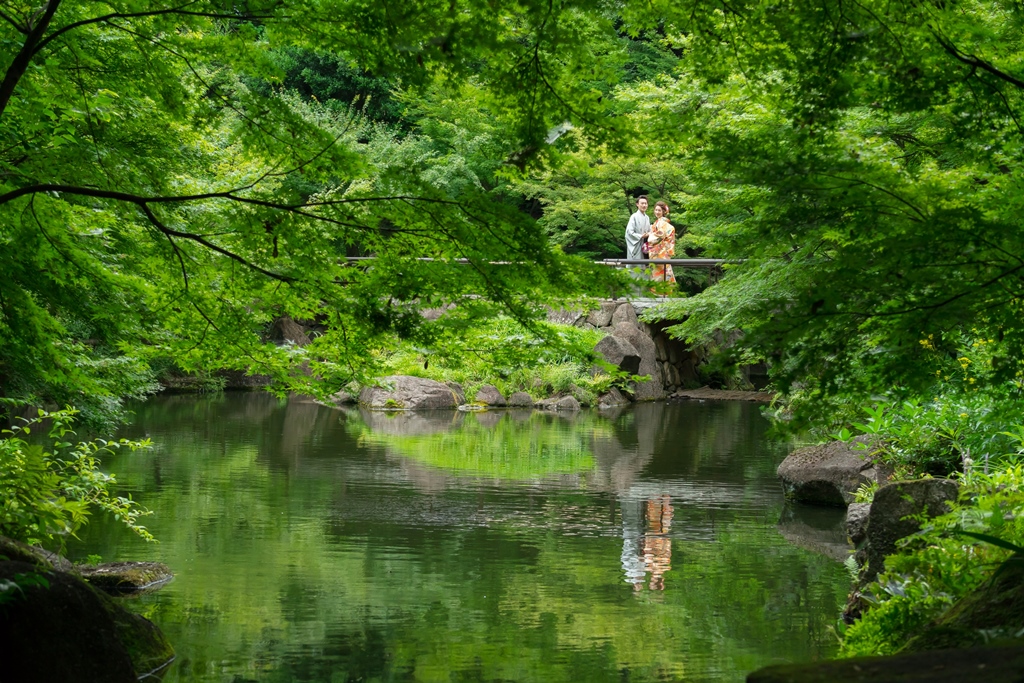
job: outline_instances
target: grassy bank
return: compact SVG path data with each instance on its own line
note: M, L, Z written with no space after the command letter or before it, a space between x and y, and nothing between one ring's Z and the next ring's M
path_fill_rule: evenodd
M506 396L517 391L527 392L536 400L556 395L573 395L584 404L592 404L600 394L608 390L617 379L607 374L591 375L595 360L592 347L605 335L601 332L553 323L540 323L536 331L528 330L511 318L504 317L462 331L460 338L444 337L428 349L395 339L393 344L375 351L373 360L379 369L379 376L407 375L461 384L468 401L472 401L478 389L485 385L493 385Z

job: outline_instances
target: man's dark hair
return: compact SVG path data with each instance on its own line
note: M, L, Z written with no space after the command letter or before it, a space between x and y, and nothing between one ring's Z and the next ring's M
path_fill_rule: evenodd
M644 200L648 200L648 199L647 195L641 195L637 197L636 197L635 201L638 202L642 199Z

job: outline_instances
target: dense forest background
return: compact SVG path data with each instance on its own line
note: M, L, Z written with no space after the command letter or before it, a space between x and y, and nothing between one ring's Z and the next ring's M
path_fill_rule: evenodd
M160 373L248 372L271 376L275 391L325 395L376 376L389 350L402 343L428 361L467 349L487 363L541 364L576 343L542 321L547 307L583 306L586 298L630 291L624 278L593 260L622 254L621 234L637 193L668 201L683 235L676 252L734 260L716 286L668 302L649 317L674 322L672 333L698 344L725 329L743 334L724 354L769 365L781 424L843 439L866 431L901 476L955 474L974 487L974 525L1019 554L1024 528L1004 511L1021 507L1024 367L1024 238L1023 203L1024 10L1014 2L770 1L418 0L397 4L373 0L7 1L0 4L0 402L11 413L32 406L76 406L92 428L111 427L123 417L123 401L152 393ZM935 543L957 561L906 566L903 578L929 595L916 599L899 629L929 619L987 577L970 548L939 528ZM309 344L279 343L274 326L301 319L313 333ZM30 453L12 436L0 442L6 465ZM943 576L938 594L916 578L932 570ZM433 321L419 314L457 301L459 305ZM859 651L876 651L897 638L888 632ZM15 474L0 483L18 488L32 477ZM33 483L25 499L49 500Z
M1001 3L802 7L755 3L622 6L595 2L380 6L355 2L289 2L84 5L59 1L5 6L1 31L11 47L0 86L3 240L1 387L7 399L77 404L99 418L116 415L120 400L152 391L154 370L211 371L224 368L271 374L281 386L317 392L372 375L375 352L392 334L428 348L460 329L503 313L529 324L545 304L615 289L614 276L588 261L621 254L621 229L639 191L669 202L686 233L678 252L745 259L719 287L675 305L665 317L688 320L677 333L697 339L718 328L745 330L744 354L771 360L778 388L827 401L835 395L867 397L897 387L919 392L949 374L935 366L981 339L988 345L984 387L1020 388L1020 251L1015 166L1019 152L1016 8ZM318 333L306 348L271 343L271 326L285 316L315 323ZM461 300L460 312L426 323L415 310ZM352 267L344 256L378 255L373 267Z

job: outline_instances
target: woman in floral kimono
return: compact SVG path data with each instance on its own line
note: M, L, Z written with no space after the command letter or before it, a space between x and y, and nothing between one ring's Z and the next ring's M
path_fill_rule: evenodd
M647 242L649 246L648 258L653 259L670 259L674 257L675 239L675 230L668 219L669 207L664 201L658 201L655 205L654 211L656 219L647 237ZM667 264L657 264L652 267L651 279L660 282L675 282L672 266Z

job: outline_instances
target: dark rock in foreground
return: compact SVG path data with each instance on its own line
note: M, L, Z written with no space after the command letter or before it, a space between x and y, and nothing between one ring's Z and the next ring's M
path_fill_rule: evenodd
M2 536L0 536L0 561L9 561L22 562L70 572L74 570L73 564L65 558L44 549Z
M161 586L173 578L173 574L166 564L154 562L119 562L102 564L94 566L82 565L75 568L81 576L92 585L108 593L116 595L151 590Z
M814 663L770 666L751 673L747 678L747 683L962 683L974 681L989 683L1020 683L1024 669L1024 646L1008 647L976 648L923 652L883 657L858 658Z
M803 448L793 452L780 464L777 473L782 481L787 497L804 503L843 506L854 502L856 490L863 484L874 483L884 483L890 474L889 470L872 459L869 449L857 449L857 439L849 442L836 441L825 444Z
M86 681L93 683L129 683L166 665L174 656L173 650L165 637L153 623L122 608L112 599L73 574L56 570L45 564L3 560L0 564L0 582L14 581L22 584L0 609L0 677L4 681L31 681L35 683ZM25 585L26 576L36 580L32 585Z
M372 410L455 410L461 402L456 391L444 384L433 380L418 377L397 375L380 378L381 386L363 388L359 395L359 404Z
M992 643L1021 645L1021 633L1024 629L1024 567L1018 562L1011 560L997 574L960 600L933 624L908 642L904 651L920 651L959 647L979 646ZM1020 668L1019 680L1024 680L1024 668Z

